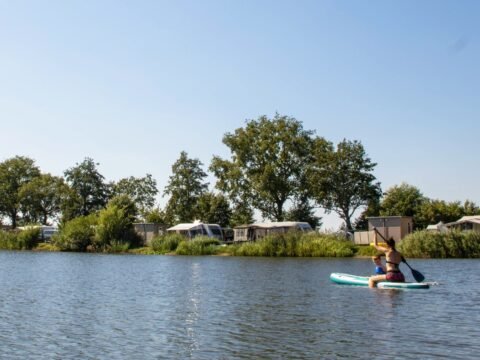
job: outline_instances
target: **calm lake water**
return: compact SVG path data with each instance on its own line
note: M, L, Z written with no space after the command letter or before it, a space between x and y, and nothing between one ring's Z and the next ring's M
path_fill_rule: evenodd
M374 268L368 259L280 259L258 258L104 255L56 253L0 252L0 359L292 359L354 358L377 359L419 359L434 358L457 359L477 359L480 351L480 260L411 260L411 265L439 284L428 290L382 290L336 285L329 281L330 272L370 274Z

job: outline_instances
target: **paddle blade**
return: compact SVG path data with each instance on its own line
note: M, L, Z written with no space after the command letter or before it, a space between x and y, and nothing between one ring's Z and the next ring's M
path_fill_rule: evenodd
M411 269L412 275L417 282L421 282L425 279L424 275L420 273L420 272L414 269Z

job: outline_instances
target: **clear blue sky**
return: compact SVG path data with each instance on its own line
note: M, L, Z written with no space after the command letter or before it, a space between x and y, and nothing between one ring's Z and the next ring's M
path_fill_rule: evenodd
M224 134L244 125L245 120L276 113L292 116L303 122L304 127L336 143L344 138L361 141L372 160L378 163L375 173L384 190L403 181L416 186L427 196L450 201L470 199L480 204L480 168L477 157L480 131L480 1L261 1L6 1L0 0L0 161L16 155L31 156L43 171L59 175L88 156L100 163L99 170L109 180L152 173L162 193L174 163L182 150L203 162L206 170L213 155L230 156L221 141ZM326 217L326 227L338 224L334 217Z

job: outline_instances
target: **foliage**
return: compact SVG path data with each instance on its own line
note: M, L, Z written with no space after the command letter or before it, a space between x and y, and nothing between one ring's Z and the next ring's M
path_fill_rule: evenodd
M402 185L396 185L388 189L381 203L380 214L382 216L411 216L415 218L419 208L426 199L417 187L404 183L400 184Z
M25 250L30 250L37 246L40 241L40 228L38 227L28 227L18 233L17 236L18 249Z
M9 218L14 229L17 225L17 221L18 213L20 209L22 200L20 194L21 187L40 175L40 171L33 160L27 157L17 156L0 162L0 214Z
M158 192L156 180L152 178L151 173L142 178L136 178L132 176L120 180L113 185L113 195L127 195L136 205L140 213L144 215L147 212L152 209L155 203L155 198Z
M325 151L325 145L320 143L320 149L316 151L316 157L315 162L310 171L310 182L313 193L317 201L327 212L334 211L344 220L348 231L353 231L351 219L357 209L367 205L374 199L378 199L381 194L380 184L374 180L376 180L372 172L376 164L371 161L366 154L363 145L357 141L352 141L344 140L337 145L336 151Z
M165 222L165 212L163 211L158 207L145 212L145 221L148 223L155 223L164 224Z
M244 203L239 203L237 204L236 204L232 211L232 213L230 219L230 226L233 227L240 225L253 223L255 221L254 218L254 213L252 209L248 204Z
M40 229L37 227L30 227L23 230L15 232L7 232L0 229L0 249L9 250L31 250L37 246L39 242L40 238Z
M418 231L409 235L402 240L398 246L398 248L405 257L428 258L480 258L480 233L471 231L449 231L444 233L424 231Z
M126 210L113 203L108 205L105 209L101 210L98 215L98 221L93 244L95 250L110 251L112 252L125 251L131 246L137 246L140 242L139 236L134 232L132 220L131 216ZM123 197L117 197L117 199L121 199Z
M104 181L104 177L97 170L98 163L95 163L93 159L86 157L82 163L77 163L76 166L69 169L64 172L65 177L68 183L78 196L79 205L75 212L78 215L86 216L96 211L101 209L106 205L109 195L109 187Z
M223 227L227 227L230 223L230 219L232 212L229 205L228 201L223 195L219 194L215 194L210 192L206 192L199 197L198 202L198 210L197 217L206 223L211 223L218 224Z
M444 223L453 222L466 215L474 215L478 213L478 209L473 202L468 201L467 200L463 206L459 201L451 202L440 200L425 199L416 209L415 217L415 221L417 228L425 228L430 224L436 224L441 221Z
M20 250L20 248L17 241L17 233L13 232L9 232L1 230L0 231L0 249L7 250Z
M311 203L307 197L303 197L298 199L294 201L293 206L286 212L285 216L285 220L289 221L308 222L313 229L322 225L321 218L315 215L315 207Z
M163 254L172 252L176 250L178 246L181 241L185 241L185 237L179 234L167 234L156 237L152 239L150 243L150 247L157 253Z
M289 233L271 235L255 242L251 242L238 245L234 245L233 254L239 256L267 256L280 257L284 256L301 257L349 257L354 255L354 246L352 242L344 239L335 235L311 233L307 234L299 232L287 232Z
M107 207L115 206L122 210L129 226L133 226L133 223L137 220L138 210L136 203L127 195L123 194L121 195L117 195L111 198L108 203Z
M176 249L175 253L178 255L212 255L217 253L219 248L219 240L211 238L202 236L198 236L191 240L187 240L181 241Z
M380 199L378 198L374 198L370 200L369 199L367 206L357 219L355 220L354 227L356 231L361 230L368 230L368 222L367 217L379 216L380 208Z
M373 246L365 245L359 245L355 246L355 255L358 256L372 256L380 254Z
M244 209L252 208L260 210L264 218L280 221L284 220L285 214L285 204L288 200L292 200L304 193L306 169L311 161L312 137L313 132L304 130L302 123L293 118L276 114L272 120L263 115L257 120L249 120L244 128L237 128L234 133L227 133L223 139L223 143L230 148L232 155L231 160L226 160L217 156L213 158L210 168L218 180L215 186L227 196L235 209L240 204L245 203Z
M52 238L52 242L62 250L69 251L86 251L88 247L92 245L95 234L95 227L97 223L97 218L94 214L87 216L81 216L73 219L65 223L61 228L59 233Z
M55 220L61 211L64 202L68 193L68 187L62 178L46 174L42 174L22 186L19 191L19 195L22 200L21 206L21 210L24 216L25 222L39 222L44 225L48 225L48 219Z
M167 216L172 223L187 222L192 222L197 216L197 208L199 199L207 190L208 184L203 182L207 174L200 168L204 165L197 159L189 159L187 153L182 151L179 158L172 167L172 174L169 178L169 181L164 191L164 195L170 195L166 208Z

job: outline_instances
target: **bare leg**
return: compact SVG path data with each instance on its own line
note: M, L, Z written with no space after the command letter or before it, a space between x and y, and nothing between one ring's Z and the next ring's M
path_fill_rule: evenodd
M369 287L372 288L376 287L376 284L381 281L385 281L386 279L386 275L378 275L376 276L371 276L369 279Z

